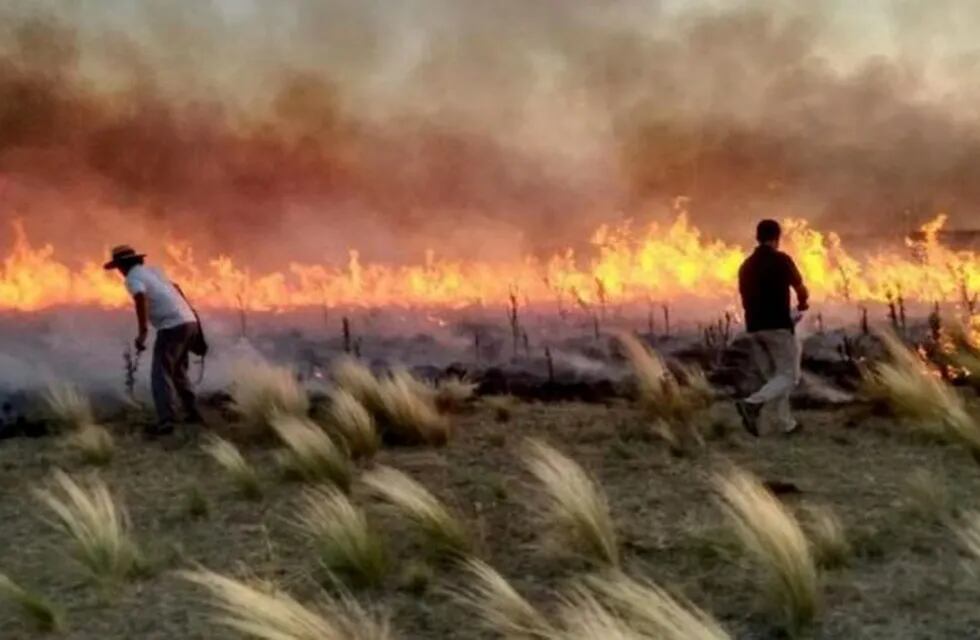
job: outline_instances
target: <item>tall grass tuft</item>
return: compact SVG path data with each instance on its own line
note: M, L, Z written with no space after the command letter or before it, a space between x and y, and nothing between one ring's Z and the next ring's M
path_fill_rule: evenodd
M439 410L444 413L460 411L474 396L478 385L461 377L451 376L439 381L436 388L436 405Z
M850 558L852 550L845 528L841 520L834 510L826 506L811 506L806 509L806 529L818 562L824 568L836 568L846 565Z
M809 625L817 615L820 599L820 578L809 543L798 521L755 477L741 470L735 469L726 474L716 476L715 485L720 497L721 506L727 514L742 545L767 574L766 586L774 606L782 613L786 628L791 634L799 633Z
M422 444L443 445L449 440L450 426L448 420L440 414L435 405L435 390L415 378L406 370L400 370L380 381L379 392L385 428L399 441L411 444Z
M925 468L917 468L906 478L906 494L910 507L918 516L934 522L944 521L950 513L952 502L945 479Z
M350 454L355 458L373 458L381 446L381 441L372 415L353 394L342 388L337 388L330 393L329 421L343 439Z
M28 620L37 631L44 633L58 631L64 628L63 612L46 598L42 595L28 590L0 572L0 598L7 601L18 609L24 618Z
M256 500L262 497L262 489L258 474L255 469L244 457L238 448L232 443L214 434L208 436L201 449L214 460L226 473L233 482L242 496L252 500Z
M75 556L93 577L110 581L131 577L140 568L141 560L138 548L131 538L128 520L123 509L115 503L107 487L101 480L93 479L85 486L78 484L69 475L57 470L53 478L53 488L35 491L37 498L52 511L55 517L54 524L70 536L74 544Z
M469 559L464 565L467 578L466 583L453 593L453 597L478 615L489 630L511 640L550 640L556 637L556 631L542 614L512 587L508 581L493 568L481 560Z
M288 368L276 366L266 362L257 362L249 361L236 367L231 392L235 409L253 428L262 429L271 426L273 419L280 415L296 417L306 417L310 407L309 400L305 391L298 382L293 372Z
M584 589L577 589L564 599L560 612L563 628L560 632L552 636L552 640L651 640L651 636L644 635L631 626L628 620L602 604L592 592Z
M461 518L449 509L422 485L404 473L391 467L380 466L365 474L362 479L365 485L377 496L397 509L422 531L435 554L464 557L473 551L473 543L469 533L462 523Z
M240 581L207 570L181 571L182 578L204 589L209 593L215 613L213 620L218 625L260 640L392 640L394 636L387 621L368 612L351 598L327 598L322 613L305 607L284 592L261 590Z
M358 583L372 585L378 584L387 572L388 558L383 539L370 525L364 512L353 504L343 493L331 488L308 490L303 494L300 513L296 525L313 540L318 550L323 565L333 574L339 574Z
M980 512L972 511L964 514L962 523L954 527L954 531L965 549L972 555L974 561L980 561Z
M345 357L337 361L331 369L331 375L337 387L349 393L365 408L372 414L378 414L382 409L380 382L370 369L362 363L349 357Z
M307 419L288 415L279 415L272 420L272 427L286 448L279 459L285 471L307 482L329 481L344 491L349 490L352 480L353 472L350 460L345 452L333 442L329 436L319 426Z
M638 582L621 573L617 572L608 576L589 579L589 587L603 598L611 608L629 621L631 627L643 633L643 638L655 638L663 640L729 640L731 637L712 616L691 603L677 599L655 584Z
M65 442L69 447L79 452L82 459L85 463L100 466L104 466L110 463L115 453L115 443L109 431L101 426L93 424L87 424L66 435Z
M43 395L43 399L48 411L59 425L68 430L76 430L95 423L92 407L89 398L74 385L66 382L50 382Z
M539 483L544 494L547 518L556 531L584 556L600 564L618 566L620 559L616 533L606 497L580 465L550 446L535 440L528 440L524 457L526 466Z

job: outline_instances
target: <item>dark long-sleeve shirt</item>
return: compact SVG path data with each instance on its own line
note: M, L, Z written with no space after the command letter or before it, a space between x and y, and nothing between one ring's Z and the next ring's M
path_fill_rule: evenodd
M796 291L799 305L805 308L807 302L808 294L800 273L791 257L767 245L760 245L743 263L739 271L739 285L748 332L782 329L794 330L795 324L792 319L790 300L790 287Z

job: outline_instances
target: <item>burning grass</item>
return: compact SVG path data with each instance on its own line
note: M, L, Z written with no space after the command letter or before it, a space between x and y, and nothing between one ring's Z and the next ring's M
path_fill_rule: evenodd
M261 640L393 640L394 636L386 619L372 615L351 598L326 598L322 612L304 606L284 592L262 590L240 581L207 570L183 571L179 575L184 579L206 590L210 596L210 604L216 610L212 620L218 625Z
M720 497L720 502L745 550L752 556L766 574L765 587L774 607L781 613L787 631L795 635L807 628L817 616L820 600L820 578L810 545L798 521L754 476L733 468L728 474L715 476L715 485Z
M232 443L214 434L208 436L202 447L203 451L214 460L233 482L242 496L252 500L256 500L262 497L262 489L258 474L254 467L246 460L238 448Z
M54 525L63 530L72 540L76 558L92 576L100 580L115 581L133 576L140 567L141 559L138 549L131 537L128 519L123 508L117 505L107 487L101 480L93 479L83 486L61 471L55 471L52 489L36 490L35 495L55 516Z
M62 611L44 596L20 585L4 574L0 573L0 599L7 601L17 609L25 620L29 621L38 632L47 633L59 631L64 628L64 616Z
M373 416L352 393L342 388L337 388L330 393L329 422L343 440L352 458L373 458L381 446L381 440L377 430Z
M333 488L309 489L304 494L301 501L301 511L297 521L297 526L314 540L323 566L333 574L338 574L359 584L377 585L386 574L389 566L388 557L383 539L371 526L363 510L354 505L347 496Z
M550 446L535 440L528 440L523 459L530 472L538 482L545 497L546 519L559 536L585 557L600 564L618 566L620 558L616 532L606 497L580 465Z
M473 551L473 542L460 517L448 508L421 484L403 472L390 467L380 466L365 474L362 479L363 483L376 495L407 517L424 535L434 555L447 555L457 557L465 557Z
M259 361L242 362L234 368L235 374L231 390L234 407L250 427L259 431L271 426L276 416L304 417L308 414L310 406L306 392L299 384L292 370Z
M289 415L280 414L273 419L272 428L286 448L281 453L279 459L282 468L289 474L307 482L315 482L328 481L346 492L350 487L353 475L351 462L347 455L319 426L308 419Z
M491 566L480 560L470 559L465 562L464 567L467 579L452 595L459 602L477 614L489 630L505 638L516 640L548 640L558 637L557 632L540 612L513 588L507 580Z

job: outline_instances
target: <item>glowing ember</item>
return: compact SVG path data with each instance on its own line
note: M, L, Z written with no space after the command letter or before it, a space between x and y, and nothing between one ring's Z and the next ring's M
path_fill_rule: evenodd
M345 268L315 264L290 264L286 270L256 275L224 255L200 264L188 245L169 244L162 265L203 307L272 310L327 306L460 308L472 304L503 305L515 290L522 301L595 304L642 304L685 297L731 302L737 271L747 249L705 239L682 213L666 228L653 224L642 230L628 225L598 228L592 239L593 256L577 256L570 250L543 261L529 258L508 264L440 260L431 250L421 264L402 266L364 264L354 249ZM955 251L941 245L936 238L946 219L940 216L922 228L923 238L904 248L857 258L847 252L836 235L819 233L802 220L786 220L785 250L795 256L816 300L883 301L900 294L907 301L965 303L980 290L980 255L972 251ZM14 224L14 243L0 270L0 309L32 311L59 305L93 305L111 307L129 304L117 275L103 272L96 257L75 272L59 261L52 245L33 246L20 225Z

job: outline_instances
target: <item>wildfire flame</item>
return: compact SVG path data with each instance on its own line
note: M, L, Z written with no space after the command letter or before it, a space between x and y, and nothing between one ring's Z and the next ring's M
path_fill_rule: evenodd
M162 265L201 307L279 310L306 307L377 307L389 305L432 308L459 308L474 304L504 304L516 290L523 300L579 303L583 305L641 303L686 297L731 301L739 265L747 253L743 247L707 240L682 212L667 226L652 224L640 230L629 224L601 227L592 235L593 255L577 256L571 249L544 260L528 258L508 264L443 260L429 250L420 264L401 266L363 263L357 251L351 249L346 267L292 263L283 271L255 274L225 255L200 263L188 244L168 243ZM885 301L901 295L907 301L969 303L980 289L980 255L973 251L957 251L942 245L937 238L946 218L942 215L922 227L921 239L907 241L909 246L858 258L846 251L836 233L820 233L803 220L785 220L784 248L796 259L816 300ZM33 244L20 224L13 224L13 245L0 267L0 310L35 311L62 305L122 306L129 302L117 274L103 272L100 260L91 260L75 271L58 260L54 246Z

